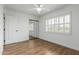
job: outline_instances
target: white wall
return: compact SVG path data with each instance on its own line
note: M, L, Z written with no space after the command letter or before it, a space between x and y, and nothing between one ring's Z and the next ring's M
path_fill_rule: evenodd
M4 28L3 25L4 25L3 20L3 5L0 5L0 56L2 54L3 48L3 38L4 40L3 35L4 34L3 29Z
M6 33L5 38L5 44L8 44L22 41L30 39L29 38L29 19L36 19L36 17L32 15L24 14L26 13L18 12L13 10L7 9L5 9L5 18L6 16L5 23L6 21L5 26L6 24L5 29L6 29L5 33L6 31L5 35Z
M39 31L39 37L48 41L56 43L64 46L72 48L79 51L79 5L68 5L70 6L66 6L65 8L60 9L48 14L43 16L40 18ZM72 34L69 35L65 34L49 33L46 33L45 30L45 22L44 21L48 18L58 15L62 15L63 14L68 13L71 12L72 16Z

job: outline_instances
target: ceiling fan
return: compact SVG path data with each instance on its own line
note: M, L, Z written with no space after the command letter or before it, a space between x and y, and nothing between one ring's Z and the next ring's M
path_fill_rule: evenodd
M30 10L34 10L32 9L36 10L39 15L42 11L46 10L44 11L49 11L49 9L45 8L45 5L43 4L34 4L35 8L30 9Z
M44 7L44 5L40 4L36 4L33 6L37 7L35 8L37 11L39 15L41 11L42 11Z

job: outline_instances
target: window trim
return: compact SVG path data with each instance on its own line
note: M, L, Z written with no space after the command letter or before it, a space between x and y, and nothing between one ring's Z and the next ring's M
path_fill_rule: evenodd
M45 31L46 33L50 33L53 34L51 33L56 34L60 34L64 35L62 34L72 35L72 12L67 12L69 13L66 13L59 15L54 16L46 19L45 21L49 19L51 19L57 17L64 16L68 14L70 15L70 23L67 24L70 24L70 32L66 33L68 32L55 32L55 24L54 27L54 32L52 32L46 31L46 23L45 26ZM59 21L58 20L58 22L59 22Z

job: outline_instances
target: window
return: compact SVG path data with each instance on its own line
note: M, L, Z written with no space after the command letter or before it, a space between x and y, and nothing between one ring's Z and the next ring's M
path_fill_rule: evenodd
M69 14L65 14L67 15L57 16L50 19L47 19L45 23L46 23L46 32L51 32L64 33L70 33L71 29L71 24L70 20L71 22L70 16L72 15Z

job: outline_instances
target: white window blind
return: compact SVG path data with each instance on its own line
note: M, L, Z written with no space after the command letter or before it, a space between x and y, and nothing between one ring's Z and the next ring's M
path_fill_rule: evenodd
M45 21L46 27L46 32L52 32L65 33L70 33L71 31L71 15L69 14L65 14L67 15L58 16L48 19Z

